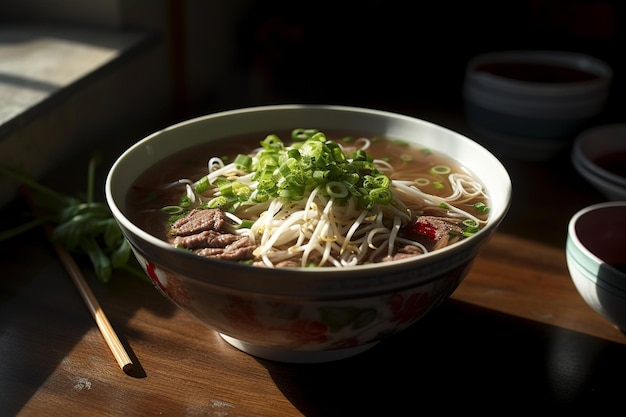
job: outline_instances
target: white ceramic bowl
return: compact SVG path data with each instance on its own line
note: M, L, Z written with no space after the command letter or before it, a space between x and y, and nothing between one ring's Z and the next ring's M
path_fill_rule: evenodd
M468 121L488 148L511 157L528 160L548 160L572 145L574 137L602 112L609 93L609 87L612 80L612 69L602 61L587 55L564 51L502 51L482 54L471 59L466 66L463 94Z
M465 276L483 245L496 229L507 212L511 197L511 183L506 170L494 156L471 139L439 126L411 117L375 110L335 106L279 105L228 111L186 121L155 133L140 141L122 154L112 167L106 180L106 197L114 216L131 244L137 258L160 292L180 308L223 336L226 341L243 351L266 359L289 362L320 362L344 358L365 351L381 340L406 328L449 297ZM431 148L455 159L476 175L486 188L489 198L490 216L488 224L472 237L425 255L398 261L342 268L264 268L205 258L177 249L141 229L129 219L126 197L134 181L151 166L174 153L198 144L208 143L225 138L251 134L264 135L298 127L310 127L322 130L348 131L399 138Z
M578 291L582 297L591 308L624 331L626 326L626 201L616 201L596 204L583 208L573 215L568 225L566 247L566 260L571 277Z
M579 134L574 143L571 157L573 165L583 177L605 195L610 200L626 200L626 176L622 173L626 173L626 124L611 124L590 128Z

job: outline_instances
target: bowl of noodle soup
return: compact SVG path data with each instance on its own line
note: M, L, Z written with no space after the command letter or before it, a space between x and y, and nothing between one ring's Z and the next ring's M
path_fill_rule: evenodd
M482 247L504 219L511 201L511 182L504 166L489 152L469 138L435 124L409 116L365 108L318 105L273 105L232 110L190 119L154 133L128 148L112 166L106 180L106 199L137 259L161 295L214 331L235 348L260 358L284 362L311 363L336 360L356 355L410 326L448 298L462 281Z

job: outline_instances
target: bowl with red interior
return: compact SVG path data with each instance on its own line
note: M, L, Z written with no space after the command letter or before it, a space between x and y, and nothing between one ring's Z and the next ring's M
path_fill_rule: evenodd
M468 137L421 119L385 111L347 106L286 104L229 110L184 121L143 138L120 155L108 173L105 190L107 202L141 266L162 295L236 348L259 358L283 362L308 363L332 361L359 354L412 325L447 299L467 275L477 255L504 218L511 202L511 181L505 168L490 152Z

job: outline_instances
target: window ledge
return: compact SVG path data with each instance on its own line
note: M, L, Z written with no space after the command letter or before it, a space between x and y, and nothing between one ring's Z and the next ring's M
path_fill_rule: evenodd
M153 33L51 26L21 26L2 25L0 29L0 95L2 102L0 109L0 164L15 167L38 179L77 152L82 151L100 136L116 126L127 125L142 117L142 112L154 115L157 107L168 100L159 92L154 92L154 85L163 85L164 75L157 68L161 67L161 56L154 52L160 44ZM7 179L0 178L0 208L14 197L17 187Z
M92 30L62 27L16 26L3 25L0 29L0 97L3 97L3 103L0 107L0 142L14 128L37 116L37 112L44 111L57 103L61 99L92 80L112 66L120 63L120 60L141 45L145 44L149 37L146 33Z

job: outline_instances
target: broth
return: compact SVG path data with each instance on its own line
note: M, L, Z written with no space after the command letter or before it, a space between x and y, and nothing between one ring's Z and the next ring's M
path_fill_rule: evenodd
M451 243L465 238L463 226L455 227L463 220L473 218L475 232L484 226L488 217L488 199L482 187L475 179L471 179L471 174L450 157L394 139L380 137L371 139L367 154L386 163L377 165L393 183L419 180L418 192L427 196L428 202L414 196L404 199L396 208L381 206L389 219L383 219L386 228L392 229L393 218L406 216L397 232L403 243L396 243L393 256L379 248L378 253L367 259L354 260L361 251L368 250L365 243L352 242L346 243L348 226L343 224L355 219L341 219L350 203L336 204L327 216L337 219L330 226L335 232L324 232L327 240L331 234L337 242L322 242L320 247L339 252L350 252L350 262L343 259L339 262L364 263L403 258L438 249L441 244L441 236L435 236L439 231L431 230L433 226L448 228L455 232L442 238ZM176 206L185 192L182 186L164 188L164 184L172 184L182 178L198 179L208 175L207 162L219 150L219 155L226 163L233 160L237 154L251 154L259 146L259 139L267 136L263 134L235 138L204 144L171 156L153 166L135 182L127 198L129 218L144 230L159 238L172 243L172 218L161 209L167 206ZM325 132L328 138L345 147L347 153L361 135L344 132ZM445 198L455 193L449 178L457 177L471 195L456 201L443 202ZM335 260L324 260L321 248L308 254L307 265L330 266ZM276 244L281 255L276 255L276 263L281 264L288 257L287 252L294 251L291 242ZM290 132L281 132L277 135L289 146ZM266 252L273 252L274 248L261 254L257 253L252 261L256 264L262 262L258 259L264 255L268 264ZM432 222L422 225L418 224L416 220L419 216ZM238 216L242 216L243 208L223 211L231 211ZM454 225L442 224L437 218L451 220ZM261 226L252 239L263 241L258 236L263 230ZM410 245L406 241L416 241L414 246L422 249L407 249ZM260 213L249 215L251 221L259 220ZM287 215L280 221L290 221L292 213ZM388 215L394 210L401 210L398 215ZM291 233L306 226L292 227ZM467 211L469 216L460 215L458 211ZM211 253L222 253L223 248L218 251L211 249ZM300 255L290 261L300 262ZM334 246L343 245L340 251ZM292 262L283 266L295 266ZM382 246L374 243L368 246ZM347 136L353 140L346 141Z

